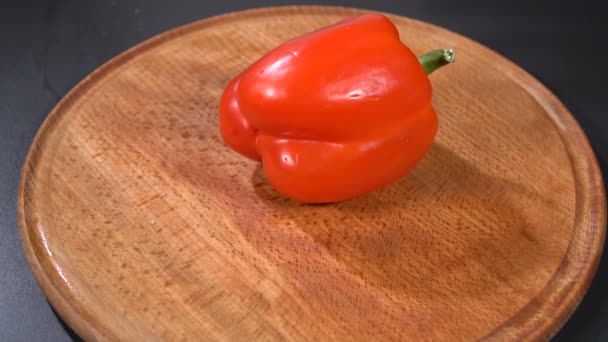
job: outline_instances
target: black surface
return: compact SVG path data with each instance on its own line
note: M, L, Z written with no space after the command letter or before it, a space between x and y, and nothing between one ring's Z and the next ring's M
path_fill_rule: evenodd
M602 22L604 14L599 1L504 1L472 0L450 1L429 0L395 1L232 1L160 1L156 0L104 1L4 1L0 2L0 321L0 341L55 341L70 340L74 337L54 314L37 284L22 253L16 219L16 195L20 169L29 145L43 119L61 97L80 80L101 64L133 45L167 29L213 15L248 8L284 4L307 3L342 5L392 12L434 23L470 37L496 50L521 66L539 79L559 97L579 121L593 145L606 178L608 155L608 122L605 97L607 75L605 66L608 53L606 40L607 28ZM608 341L608 276L608 257L605 256L590 290L577 311L556 337L555 341Z

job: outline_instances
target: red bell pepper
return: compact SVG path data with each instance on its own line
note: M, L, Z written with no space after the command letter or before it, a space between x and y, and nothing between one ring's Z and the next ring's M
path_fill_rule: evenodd
M220 130L225 143L236 151L252 159L262 162L264 171L270 183L282 194L303 202L334 202L356 197L388 184L404 176L421 160L432 144L437 128L437 116L431 104L431 85L427 75L455 59L451 49L437 50L419 58L400 41L397 29L387 17L379 14L367 14L345 20L284 43L265 55L229 83L220 101Z

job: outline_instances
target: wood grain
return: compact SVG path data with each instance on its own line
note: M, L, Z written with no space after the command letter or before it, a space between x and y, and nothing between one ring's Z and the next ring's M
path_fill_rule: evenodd
M260 167L225 148L218 134L217 102L225 84L250 63L280 42L362 11L335 7L286 7L253 10L211 18L165 33L128 51L97 70L71 91L50 114L34 140L25 164L19 194L19 220L24 249L37 279L57 311L87 340L324 340L545 340L554 334L574 310L593 278L604 243L606 216L602 179L592 151L580 127L561 103L535 79L496 53L460 35L411 19L391 15L404 41L418 54L440 47L453 47L458 55L457 63L433 75L434 101L441 125L434 147L416 170L396 183L355 200L329 205L303 205L281 197L267 184Z

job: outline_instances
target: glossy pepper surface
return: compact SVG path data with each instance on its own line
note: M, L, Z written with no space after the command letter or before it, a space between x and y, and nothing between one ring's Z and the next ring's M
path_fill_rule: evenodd
M341 201L361 195L393 182L406 174L421 160L432 144L437 128L437 116L431 104L431 86L427 74L454 59L451 50L437 50L418 59L411 50L400 41L397 29L387 17L379 14L367 14L345 20L284 43L265 55L229 83L220 100L220 130L225 143L237 152L260 162L269 181L280 193L297 200L312 203Z

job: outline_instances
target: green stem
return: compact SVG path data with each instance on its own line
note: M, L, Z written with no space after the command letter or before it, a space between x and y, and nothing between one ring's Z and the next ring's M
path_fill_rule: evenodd
M432 51L422 56L418 57L420 63L428 75L445 65L455 62L455 55L453 49L441 49Z

